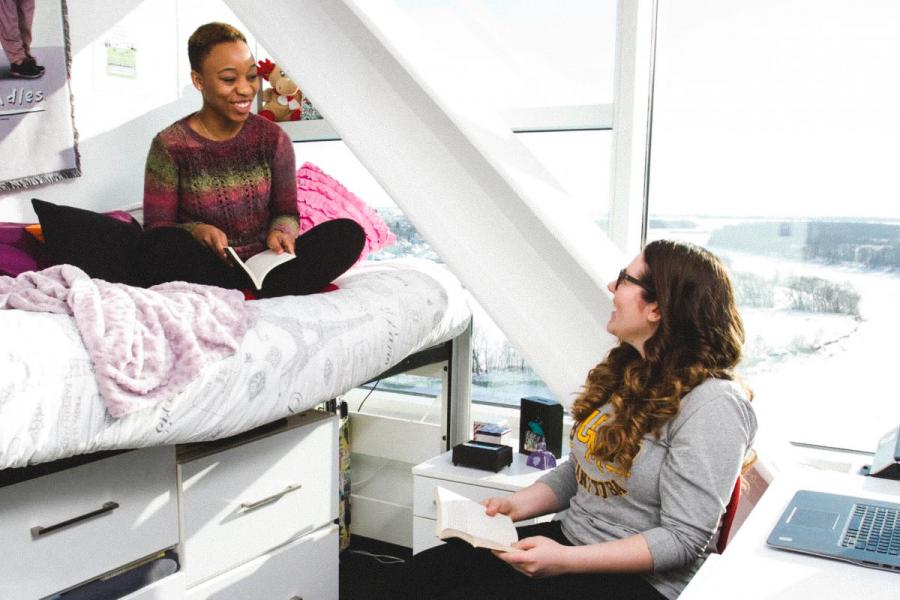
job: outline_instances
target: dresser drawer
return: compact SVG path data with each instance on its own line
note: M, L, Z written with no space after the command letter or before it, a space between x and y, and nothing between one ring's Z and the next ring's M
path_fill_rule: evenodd
M120 600L182 600L184 596L184 579L182 573L178 572L162 579L154 582L136 591L121 598Z
M321 416L304 425L180 464L182 531L183 552L181 557L188 588L332 522L337 516L338 482L337 453L337 418Z
M332 524L326 527L190 589L185 596L187 600L338 600L338 527Z
M421 476L415 476L414 482L413 515L430 519L436 519L436 509L434 493L434 487L439 486L478 502L491 497L509 496L512 492L493 488L467 484Z
M81 583L103 573L178 543L174 448L170 446L132 451L6 487L0 489L0 538L3 549L3 559L0 563L0 598L36 599Z
M412 551L414 555L430 548L444 543L436 534L436 522L435 520L417 516L413 518L413 546Z

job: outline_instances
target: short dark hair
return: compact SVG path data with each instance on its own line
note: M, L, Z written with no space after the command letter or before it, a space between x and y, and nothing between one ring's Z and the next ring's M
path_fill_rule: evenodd
M213 47L221 43L240 41L247 43L245 36L236 28L228 24L220 22L212 22L199 26L190 37L188 41L188 55L191 69L200 72L202 62L211 51Z

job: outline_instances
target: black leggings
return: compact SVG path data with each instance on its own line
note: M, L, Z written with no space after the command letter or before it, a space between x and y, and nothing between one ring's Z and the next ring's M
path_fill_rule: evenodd
M529 578L493 556L488 550L474 548L458 539L450 539L448 543L422 552L413 557L410 571L409 600L547 600L589 598L608 600L661 600L665 598L641 576L630 574L599 574L565 575L539 579ZM563 535L559 521L516 528L520 539L535 536L545 536L567 546L574 545Z
M355 221L348 219L335 219L321 224L303 233L295 241L296 258L273 269L265 278L262 289L256 292L256 296L263 298L291 295L303 295L319 292L353 265L359 257L365 243L365 232ZM134 256L140 282L146 287L170 281L183 281L234 289L253 289L253 284L242 270L226 263L192 237L186 230L174 226L146 231L142 236Z

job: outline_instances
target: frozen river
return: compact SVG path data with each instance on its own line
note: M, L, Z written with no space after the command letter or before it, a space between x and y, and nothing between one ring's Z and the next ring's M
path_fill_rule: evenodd
M900 324L898 317L898 299L900 295L900 275L728 253L733 270L751 272L766 276L776 274L814 276L836 282L849 282L861 296L860 307L861 319L850 335L838 335L833 343L827 343L812 353L787 354L748 374L748 382L756 393L755 406L761 423L760 439L785 440L872 451L881 435L900 422L900 400L894 378L900 367L896 348ZM771 337L784 337L784 331L772 330ZM752 333L766 336L765 330Z

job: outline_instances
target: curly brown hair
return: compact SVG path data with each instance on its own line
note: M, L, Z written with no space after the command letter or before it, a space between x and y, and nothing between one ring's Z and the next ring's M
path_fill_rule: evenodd
M227 23L217 22L211 22L200 26L193 32L188 41L188 52L189 62L192 70L200 73L203 60L208 56L213 47L221 43L240 41L246 44L247 40L242 32Z
M734 380L734 367L740 362L744 336L743 324L737 309L731 281L721 261L710 252L696 245L662 239L648 244L642 253L648 270L641 278L646 285L644 300L657 303L660 316L659 327L644 345L644 357L637 349L623 342L611 350L604 361L590 371L582 392L573 404L572 411L576 422L581 423L598 408L610 404L613 415L594 435L589 452L598 459L617 464L628 471L640 449L642 437L650 433L659 437L662 427L677 415L681 399L708 378Z

